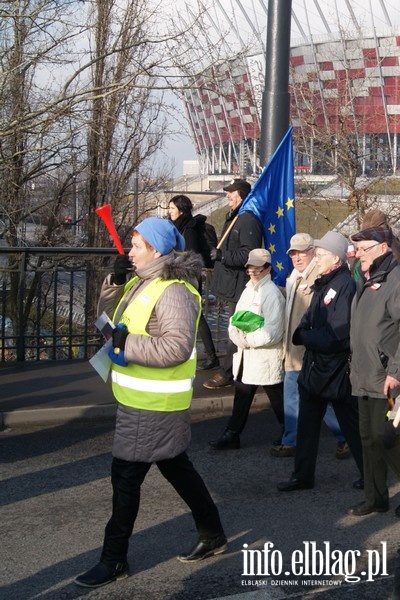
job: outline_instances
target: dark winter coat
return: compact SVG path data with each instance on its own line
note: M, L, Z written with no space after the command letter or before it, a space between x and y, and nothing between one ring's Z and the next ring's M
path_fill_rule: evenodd
M198 223L196 218L191 215L180 215L173 223L181 234L182 234L185 240L185 250L191 250L201 255L201 247L199 239L198 228Z
M351 329L351 342L352 352L351 377L353 393L358 396L366 396L380 398L386 397L383 391L385 379L388 374L400 380L400 267L392 253L388 252L374 261L370 270L370 276L369 280L361 279L357 282L357 292L352 304Z
M155 306L147 326L148 336L136 334L127 336L124 356L127 361L151 367L168 367L187 361L191 355L195 344L196 332L196 321L199 309L199 305L193 294L182 284L174 283L165 290ZM113 449L113 456L128 461L152 462L172 458L186 450L190 441L190 409L173 412L165 412L136 409L118 403ZM136 273L141 280L127 293L127 300L132 299L151 281L158 277L166 280L178 278L195 284L201 272L201 258L192 252L178 254L172 253L160 257ZM116 307L124 294L124 287L112 284L109 274L103 284L98 305L98 313L106 312L112 319Z
M245 265L248 259L249 253L252 249L263 247L263 232L262 225L258 218L251 212L243 212L238 218L233 227L221 246L221 260L215 262L211 289L221 299L232 302L237 302L249 278L246 273L246 269ZM222 230L221 239L224 234L238 213L240 206L228 214Z
M346 264L317 278L312 286L313 296L309 307L293 335L293 344L302 345L306 348L299 378L299 385L303 385L312 394L327 398L337 399L341 397L347 397L349 392L348 369L348 361L350 353L350 317L351 305L355 292L355 283ZM313 378L318 384L318 390L311 381ZM345 387L341 390L338 389L338 381ZM309 369L314 370L311 378ZM346 381L341 380L342 374Z

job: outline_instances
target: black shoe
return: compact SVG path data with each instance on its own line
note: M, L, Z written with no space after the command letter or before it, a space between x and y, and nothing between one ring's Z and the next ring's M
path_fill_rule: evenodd
M219 360L217 356L210 358L198 363L197 368L199 370L210 370L219 367Z
M226 429L222 435L218 439L210 441L209 444L212 447L218 450L229 449L240 449L240 435L232 430Z
M74 583L80 586L90 588L97 588L113 582L119 579L125 578L129 576L129 568L127 562L118 562L115 566L111 566L99 561L99 563L88 571L78 576L74 579Z
M188 554L178 556L177 559L182 562L197 562L209 557L225 552L227 548L227 540L224 534L222 534L210 539L200 540Z
M388 511L388 505L382 506L374 506L376 505L370 506L366 502L362 502L352 507L348 510L348 514L355 516L365 516L374 512L383 513Z
M400 504L395 510L395 516L399 518L400 518Z
M355 489L359 490L363 490L364 488L364 479L362 478L359 479L353 482L352 487Z
M277 486L278 491L288 491L286 492L292 491L308 489L313 489L314 485L299 479L292 478L288 481L279 483Z
M273 447L277 447L282 445L282 437L278 439L273 441L272 444Z

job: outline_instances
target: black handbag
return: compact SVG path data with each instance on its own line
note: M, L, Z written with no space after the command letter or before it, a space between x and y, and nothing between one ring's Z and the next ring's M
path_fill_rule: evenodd
M306 349L303 359L303 365L298 380L298 384L304 388L312 395L322 399L335 400L346 400L351 396L350 371L350 362L348 354L320 354Z

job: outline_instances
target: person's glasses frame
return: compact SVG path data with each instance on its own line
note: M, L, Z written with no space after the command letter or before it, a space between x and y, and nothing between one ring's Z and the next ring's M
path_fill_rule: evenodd
M266 267L257 267L249 265L246 270L246 271L249 275L250 272L255 275L257 275L261 273L265 270L266 270Z
M366 254L371 250L381 244L382 243L378 242L366 248L357 247L356 249L356 253L362 254Z
M320 259L329 256L333 256L332 253L328 252L317 252L316 250L315 254L315 258L318 259Z

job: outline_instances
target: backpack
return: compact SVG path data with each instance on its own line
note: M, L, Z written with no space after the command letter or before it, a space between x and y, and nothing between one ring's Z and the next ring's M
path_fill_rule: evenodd
M210 257L210 252L211 248L215 248L218 243L218 238L214 226L206 222L206 218L202 215L196 215L196 229L198 236L200 250L203 260L205 268L213 268L214 264Z

